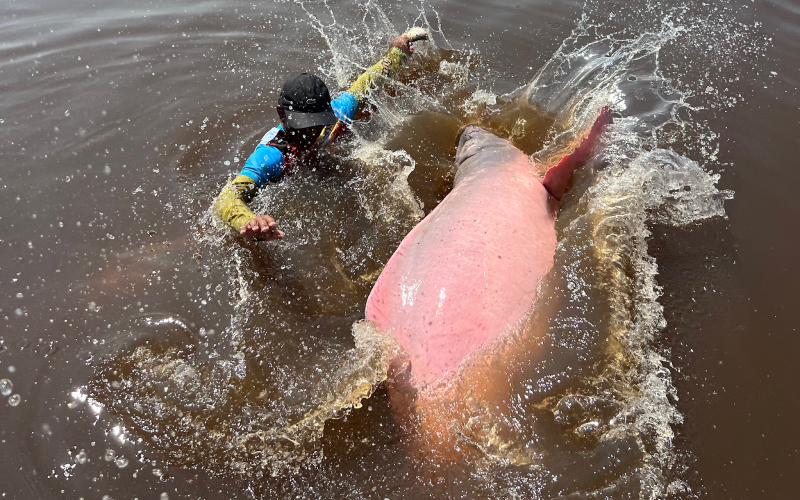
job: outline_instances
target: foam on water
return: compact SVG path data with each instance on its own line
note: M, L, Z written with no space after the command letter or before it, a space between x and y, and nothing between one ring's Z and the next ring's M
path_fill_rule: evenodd
M213 356L211 362L201 362L197 353L190 347L163 346L155 342L133 348L99 369L98 377L89 387L94 399L88 398L90 404L98 405L98 414L103 406L122 416L127 425L144 435L149 443L165 451L170 463L203 466L218 473L228 473L253 478L286 473L303 464L315 463L323 458L318 449L324 426L329 419L341 418L347 410L360 407L362 403L387 376L389 363L398 351L394 341L369 322L359 322L353 328L355 347L330 358L324 372L320 363L316 375L306 382L313 384L312 400L287 413L285 408L293 403L281 400L290 394L290 383L275 391L263 390L257 394L249 394L247 359L253 356L243 348L225 357Z
M553 294L567 293L568 301L549 322L550 354L565 346L573 351L575 364L583 365L574 382L542 384L543 379L529 381L530 394L546 394L543 405L589 456L600 457L613 443L624 443L629 451L621 455L633 461L597 483L576 480L553 484L553 492L577 492L616 496L628 491L640 498L660 498L689 491L675 470L674 427L683 420L675 406L678 396L672 384L669 360L656 348L656 341L665 324L657 280L658 264L647 252L651 225L688 226L712 217L725 217L723 202L734 194L715 188L720 175L708 172L697 161L713 166L713 133L685 118L704 106L714 107L731 101L717 94L708 102L692 98L703 90L667 78L662 69L663 60L674 61L675 55L694 50L698 34L714 55L727 54L731 65L736 53L708 36L725 33L721 38L744 40L748 28L734 23L722 7L724 23L716 26L682 6L661 13L653 20L627 24L626 32L614 32L613 23L599 24L594 15L601 3L587 2L581 23L526 88L514 94L517 99L556 118L548 145L533 158L549 163L561 157L583 134L600 107L608 102L622 117L606 132L602 152L579 174L574 190L567 198L558 223L560 243L551 283L564 284L566 289L554 285ZM687 156L670 149L677 131ZM552 378L575 379L571 368L553 374ZM672 72L690 74L693 69L670 64ZM660 6L647 3L642 10L652 13ZM704 61L694 58L691 64L702 65Z

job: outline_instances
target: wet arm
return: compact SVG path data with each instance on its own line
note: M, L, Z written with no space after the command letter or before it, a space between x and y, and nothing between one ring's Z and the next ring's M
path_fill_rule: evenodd
M216 214L228 225L238 232L248 222L256 216L249 208L248 204L254 197L258 189L255 181L246 175L240 175L225 185L216 199L213 206Z
M396 72L405 60L407 56L398 47L393 47L388 51L384 57L356 79L347 92L354 96L360 105L362 104L369 91L377 87L386 78Z
M331 102L332 107L339 121L331 128L323 131L319 140L319 145L323 147L332 142L344 132L346 125L350 124L365 101L370 91L375 88L399 68L407 57L400 49L392 47L384 57L356 79L349 89Z
M228 225L237 231L241 231L242 227L256 216L248 207L260 187L269 182L278 180L283 173L284 161L283 154L274 147L265 144L275 136L275 128L267 133L246 162L239 175L225 185L214 202L213 207L216 214Z
M346 124L353 120L358 110L362 106L371 90L379 86L388 77L398 70L407 57L400 49L392 47L383 58L358 77L347 91L332 101L332 106L337 117Z

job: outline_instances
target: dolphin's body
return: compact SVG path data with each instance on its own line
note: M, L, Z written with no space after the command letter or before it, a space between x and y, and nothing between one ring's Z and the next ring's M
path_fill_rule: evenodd
M465 358L499 336L530 309L536 298L539 281L552 267L556 241L554 226L558 203L542 184L527 156L507 141L476 126L471 126L462 131L456 155L457 172L453 189L442 202L408 234L387 264L373 289L367 302L366 317L388 331L396 338L409 357L413 385L418 389L444 382L458 370Z
M605 107L589 136L576 151L549 170L542 181L527 156L507 141L476 126L467 126L460 135L455 161L458 168L453 189L439 205L407 235L387 264L371 292L366 307L366 316L396 339L405 352L407 385L424 399L455 399L448 392L453 378L471 357L514 329L534 306L541 280L552 267L556 244L555 223L559 200L566 189L570 174L587 160L605 124L611 122L610 112Z

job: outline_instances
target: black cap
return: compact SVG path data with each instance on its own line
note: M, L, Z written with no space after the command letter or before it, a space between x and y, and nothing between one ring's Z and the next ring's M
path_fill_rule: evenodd
M285 82L279 98L279 105L285 110L287 123L291 128L299 129L321 125L332 125L338 121L331 106L331 99L328 89L322 80L316 76L306 73L290 76Z

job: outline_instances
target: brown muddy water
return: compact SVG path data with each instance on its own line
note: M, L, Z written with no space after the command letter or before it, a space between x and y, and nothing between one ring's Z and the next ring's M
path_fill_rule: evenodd
M324 2L4 0L0 3L0 284L0 497L16 499L233 498L645 498L784 499L800 497L798 325L798 180L800 5L788 1L674 2L594 0L579 2ZM597 157L578 175L559 215L557 259L527 328L516 334L516 356L487 353L487 368L508 370L509 399L472 416L471 429L457 429L465 455L453 463L434 462L413 452L408 434L397 424L382 383L389 347L361 321L370 287L405 234L445 196L453 180L454 135L465 123L481 123L544 163L564 153L607 102L618 116ZM275 121L277 90L288 73L318 72L336 92L379 57L389 39L415 25L433 33L394 82L373 93L367 114L331 155L264 189L255 206L275 216L288 236L280 243L244 243L217 224L208 211L212 199Z

